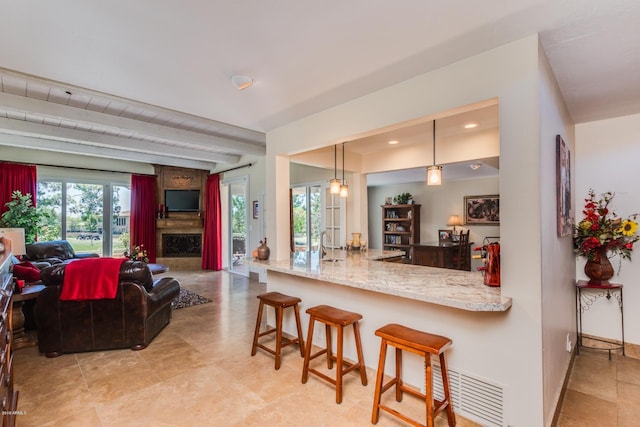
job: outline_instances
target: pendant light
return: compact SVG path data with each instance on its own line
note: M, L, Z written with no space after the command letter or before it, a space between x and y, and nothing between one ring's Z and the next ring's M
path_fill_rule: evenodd
M343 143L342 146L342 170L343 174L342 181L339 192L340 196L344 198L348 197L349 192L348 187L345 180L345 176L344 159L345 161L344 153L345 155L344 147L345 143Z
M436 165L436 122L434 118L433 123L433 165L427 168L427 185L441 185L442 181L442 166Z
M340 180L337 179L337 148L335 144L334 146L334 179L330 179L330 194L339 194L340 192Z

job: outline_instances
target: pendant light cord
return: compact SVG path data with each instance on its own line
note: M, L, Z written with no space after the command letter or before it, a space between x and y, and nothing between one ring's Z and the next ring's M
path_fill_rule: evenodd
M334 143L334 180L337 180L337 147Z
M435 167L436 163L436 122L434 118L433 123L433 164Z
M342 143L342 173L343 171L342 183L344 186L345 182L345 176L344 163L345 165L344 158L344 152L345 154L344 147L345 143Z

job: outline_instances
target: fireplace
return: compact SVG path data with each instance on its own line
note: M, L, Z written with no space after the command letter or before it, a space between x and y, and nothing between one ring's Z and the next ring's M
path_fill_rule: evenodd
M202 237L200 233L194 234L186 234L162 234L162 257L181 257L185 258L192 257L201 257L202 253Z

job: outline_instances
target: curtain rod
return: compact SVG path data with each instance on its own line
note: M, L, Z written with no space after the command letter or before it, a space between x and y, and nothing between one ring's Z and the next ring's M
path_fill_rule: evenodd
M215 173L223 173L228 172L239 169L247 167L251 167L254 165L251 163L247 163L249 164L239 166L232 168L224 170Z
M155 176L155 174L134 173L132 172L119 171L100 169L82 167L64 166L43 163L23 162L9 161L9 163L14 163L19 164L40 166L69 169L92 171L100 172L117 173L129 174Z

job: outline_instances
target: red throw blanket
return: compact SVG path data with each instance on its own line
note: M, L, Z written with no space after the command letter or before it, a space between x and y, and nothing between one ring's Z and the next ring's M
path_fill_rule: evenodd
M75 301L94 300L107 298L114 299L118 289L120 266L127 258L89 258L70 262L65 268L64 277L62 290L60 296L60 300Z

